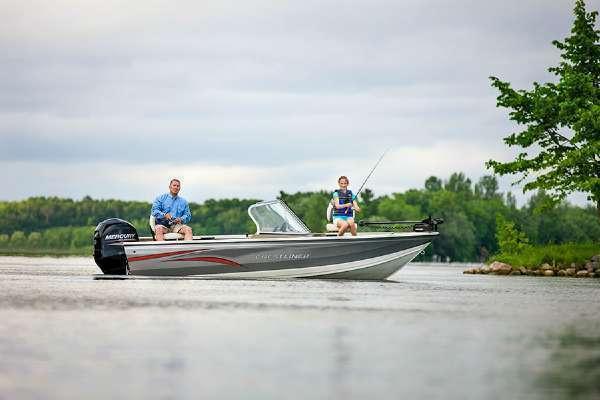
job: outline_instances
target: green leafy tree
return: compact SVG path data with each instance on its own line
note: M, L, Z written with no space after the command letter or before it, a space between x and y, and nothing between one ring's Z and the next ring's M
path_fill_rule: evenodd
M514 90L509 83L491 76L492 85L498 89L497 106L511 110L509 114L511 120L524 127L522 131L506 136L503 141L509 146L520 147L523 151L519 153L515 160L509 162L489 161L485 164L499 175L512 174L522 175L515 183L525 183L523 191L546 189L554 205L571 193L579 191L589 194L589 199L596 203L598 216L600 216L600 31L595 29L597 11L587 13L584 0L577 0L574 9L575 20L571 30L571 35L562 41L552 41L561 52L561 62L548 70L558 78L558 83L533 83L533 90Z
M425 182L425 188L427 191L434 192L438 191L442 189L442 180L434 176L430 176Z
M464 173L460 172L461 173L453 173L445 184L444 188L448 191L460 194L469 198L472 193L471 184L471 180L466 177Z
M34 248L40 245L42 241L42 237L40 233L38 232L32 232L28 235L27 239L27 243L28 247Z
M519 254L529 245L529 241L526 235L515 227L515 222L507 221L502 215L498 214L496 218L496 225L497 227L496 236L501 254Z
M10 241L12 247L18 249L23 248L26 244L26 237L23 231L16 231L12 233Z
M10 239L9 235L5 234L0 234L0 249L6 249L8 248L10 243Z
M420 207L408 204L404 195L399 193L394 193L391 198L386 196L379 204L378 214L384 216L390 220L414 220L421 219L422 215Z
M475 196L481 198L488 200L499 197L501 195L497 192L499 188L497 180L494 176L486 175L481 177L478 183L476 183L474 188Z

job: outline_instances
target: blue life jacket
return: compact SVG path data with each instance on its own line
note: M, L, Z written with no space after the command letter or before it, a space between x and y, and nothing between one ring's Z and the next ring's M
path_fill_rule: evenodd
M352 204L353 200L354 200L352 191L347 189L345 193L338 189L334 190L334 194L337 193L339 202L340 205L347 204ZM337 209L334 205L333 212L333 216L340 216L353 217L353 211L351 207L347 208L343 208Z

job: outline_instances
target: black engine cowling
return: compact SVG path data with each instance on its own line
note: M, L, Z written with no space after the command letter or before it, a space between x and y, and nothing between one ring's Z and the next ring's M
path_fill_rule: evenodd
M98 224L94 233L94 258L96 263L100 268L104 274L117 275L127 275L127 260L122 243L125 242L138 241L139 237L135 227L127 221L116 218L112 218L103 221Z

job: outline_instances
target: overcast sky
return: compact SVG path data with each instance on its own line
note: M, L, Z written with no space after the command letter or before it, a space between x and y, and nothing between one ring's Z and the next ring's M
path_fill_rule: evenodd
M545 82L552 79L546 68L558 63L559 54L550 41L568 36L571 25L573 1L562 0L444 1L408 0L384 1L219 1L0 0L0 200L14 200L36 195L150 200L167 189L170 176L182 178L182 195L192 201L231 197L271 199L280 191L335 189L337 176L346 174L356 190L384 149L391 148L367 186L377 195L421 187L430 174L445 179L454 171L462 171L475 180L487 173L483 163L490 158L508 161L513 153L506 148L501 139L514 130L505 110L495 108L497 92L488 84L490 74L512 82L516 88L530 88L533 81ZM521 191L510 187L511 178L502 178L502 190ZM600 0L587 1L588 9L600 9ZM571 198L582 205L584 195Z

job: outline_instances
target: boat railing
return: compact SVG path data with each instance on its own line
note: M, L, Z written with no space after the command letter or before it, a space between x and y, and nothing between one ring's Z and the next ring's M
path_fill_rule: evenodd
M420 221L401 220L389 221L379 221L359 220L358 225L362 227L375 227L384 230L399 231L430 232L438 232L438 226L445 222L440 218L432 218L430 215L429 217Z

